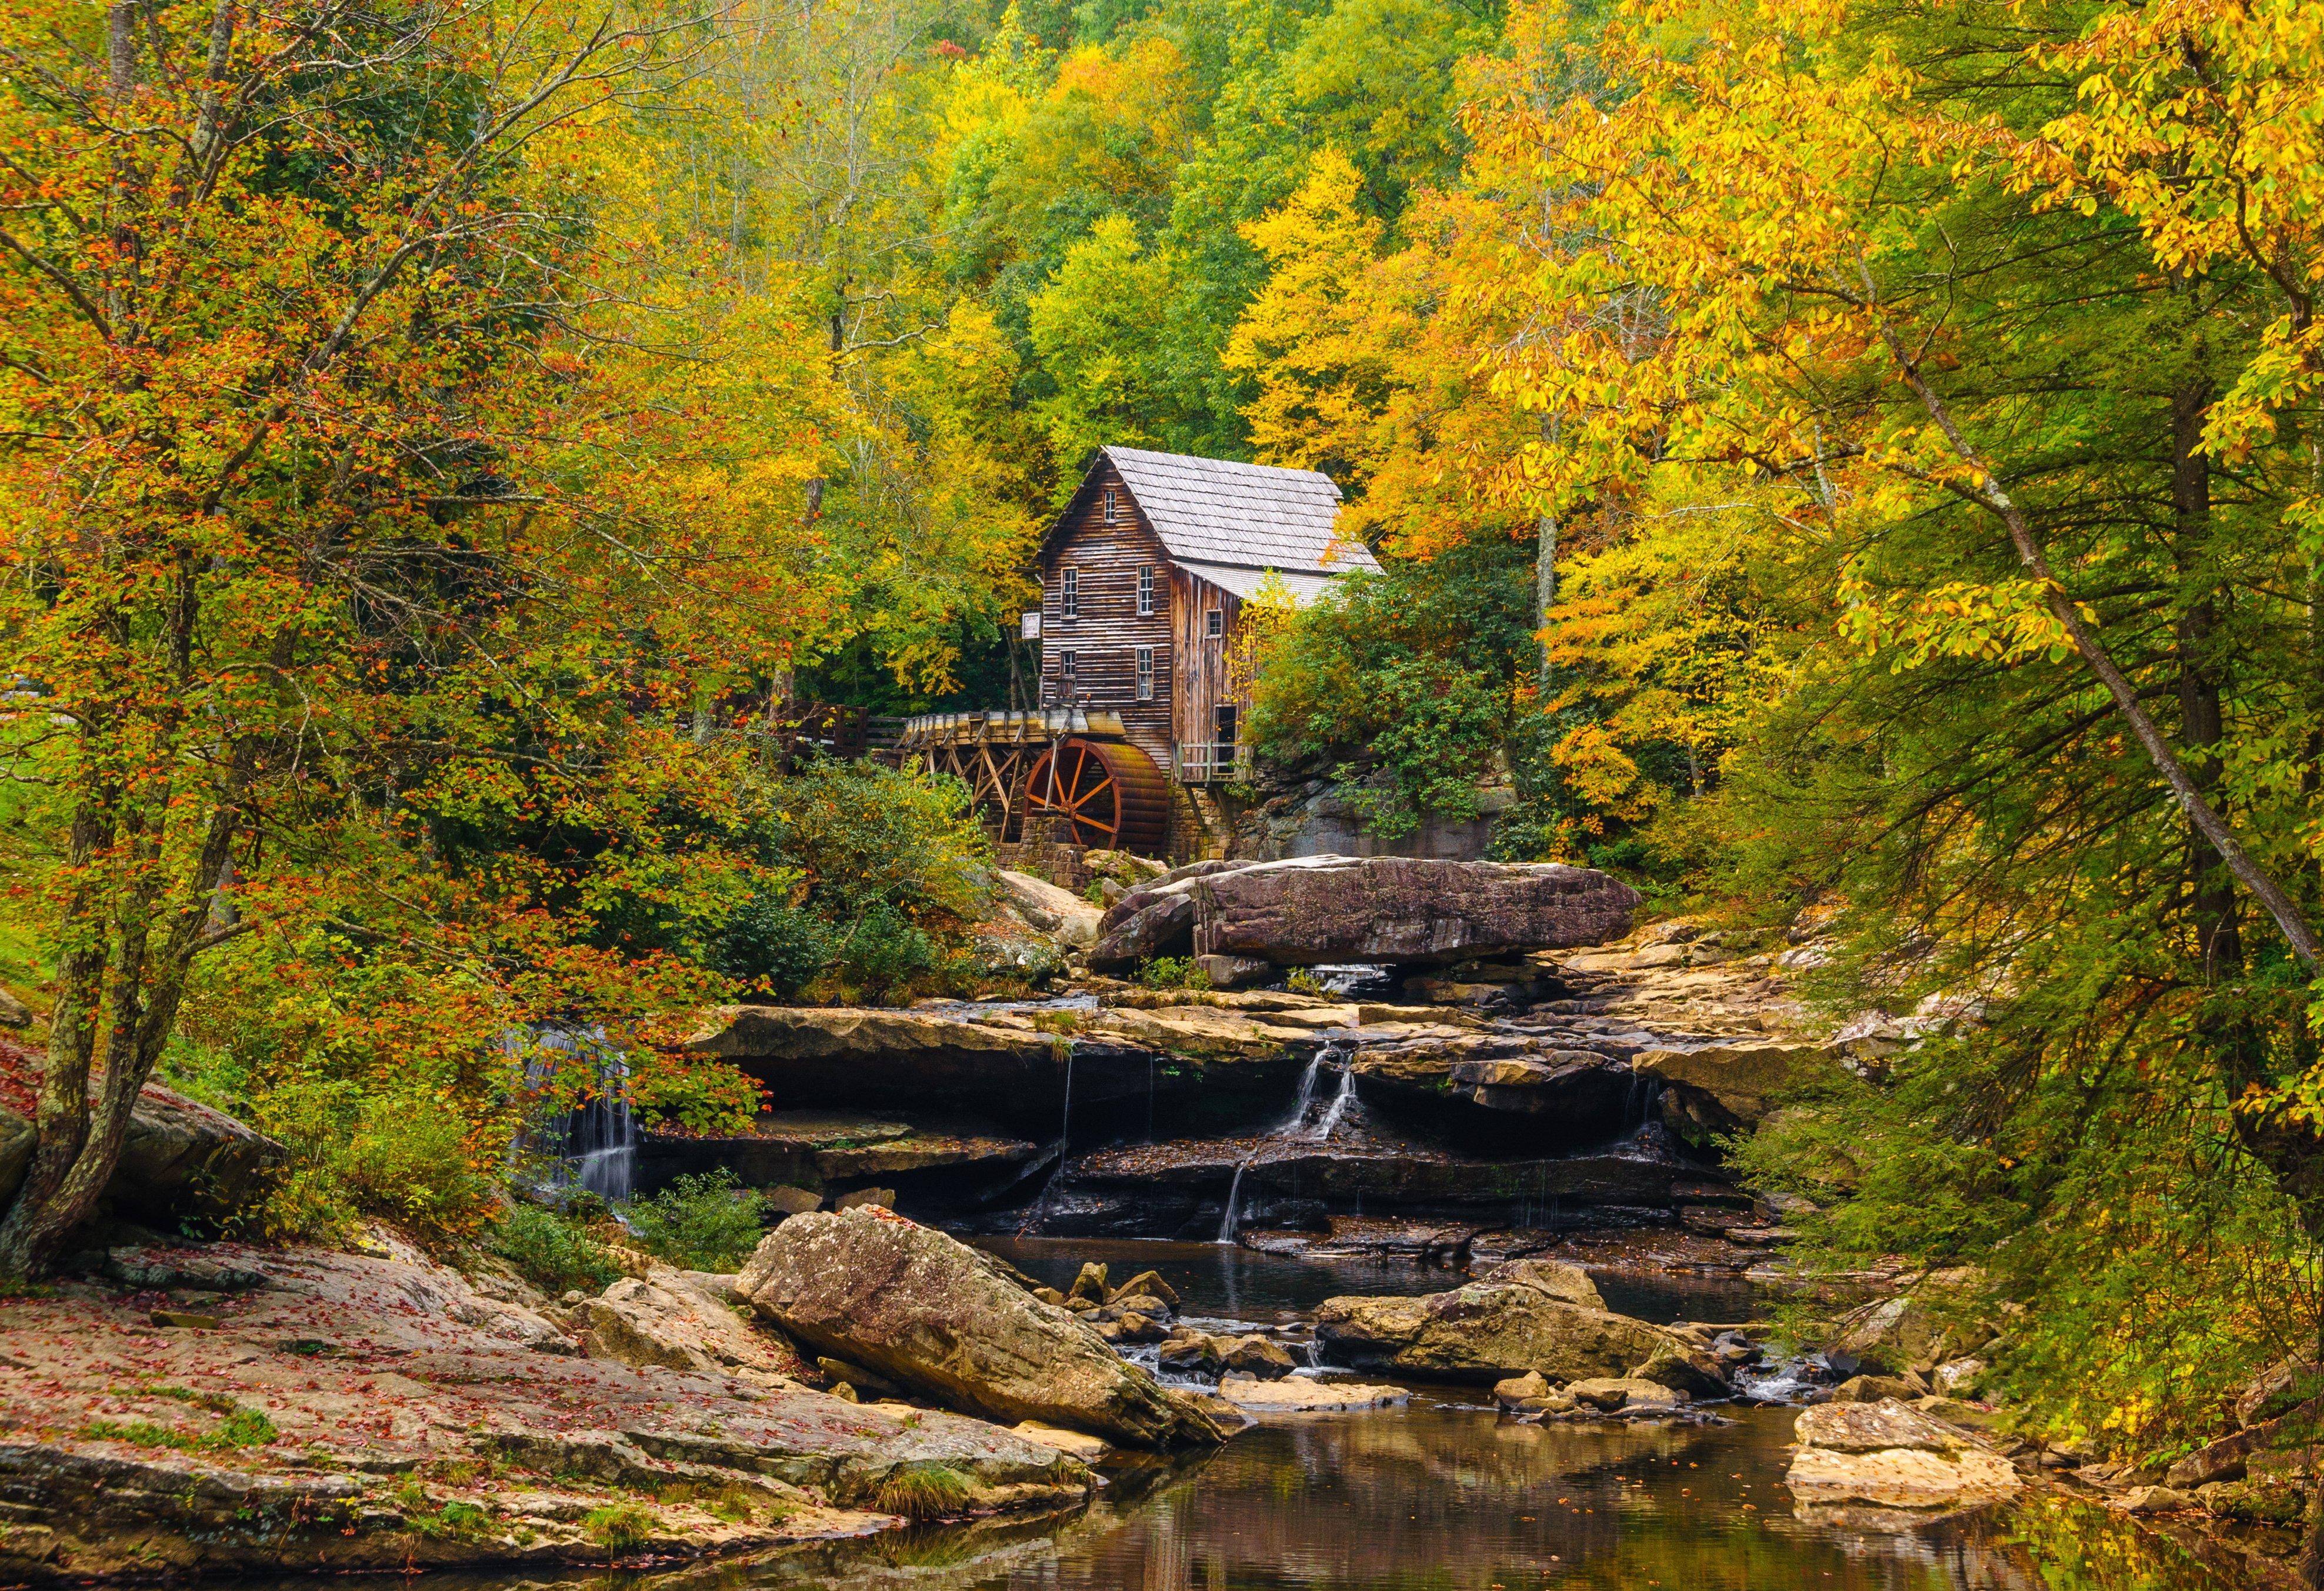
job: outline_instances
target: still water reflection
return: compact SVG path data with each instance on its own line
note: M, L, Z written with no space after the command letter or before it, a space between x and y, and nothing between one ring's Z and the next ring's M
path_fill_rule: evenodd
M1515 1591L1537 1587L1766 1591L1794 1587L1925 1591L2089 1587L2093 1591L2209 1591L2225 1586L2182 1554L2093 1509L2041 1506L2024 1514L1902 1535L1796 1521L1780 1487L1791 1417L1785 1410L1752 1411L1727 1425L1671 1429L1531 1427L1423 1395L1407 1410L1269 1421L1205 1459L1119 1475L1104 1501L1073 1521L1045 1526L943 1531L732 1572L729 1584L859 1590L908 1586L922 1591Z

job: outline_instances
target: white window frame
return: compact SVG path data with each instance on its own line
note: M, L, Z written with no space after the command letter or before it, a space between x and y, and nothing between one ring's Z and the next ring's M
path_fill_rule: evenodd
M1077 567L1066 567L1060 572L1060 618L1066 620L1077 620L1079 604L1079 572Z
M1074 648L1065 648L1059 651L1060 673L1061 682L1069 687L1075 682L1077 656Z
M1223 632L1223 608L1214 606L1207 610L1205 633L1207 638L1213 639L1222 638Z
M1102 490L1102 522L1108 526L1114 526L1118 521L1117 495L1115 487L1109 485Z
M1138 598L1137 612L1139 617L1151 616L1155 612L1155 572L1152 566L1140 566L1138 572Z
M1136 698L1141 701L1155 700L1155 648L1148 646L1135 648L1136 680Z

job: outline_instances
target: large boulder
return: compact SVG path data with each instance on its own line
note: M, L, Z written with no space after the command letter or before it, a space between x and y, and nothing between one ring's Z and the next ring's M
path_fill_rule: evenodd
M1120 1357L1071 1311L1033 1298L981 1255L948 1236L874 1207L793 1217L762 1242L736 1284L759 1311L811 1351L858 1364L947 1404L1010 1424L1028 1420L1093 1432L1127 1446L1155 1448L1221 1442L1226 1434L1207 1414Z
M1097 906L1067 890L1031 875L1009 869L998 869L995 875L1010 907L1031 926L1052 936L1065 946L1085 948L1095 942L1102 913Z
M1105 914L1090 961L1101 970L1125 968L1153 956L1191 953L1256 960L1281 967L1347 962L1439 964L1521 951L1591 945L1628 933L1637 897L1628 887L1600 872L1554 864L1502 864L1411 858L1323 855L1241 865L1212 861L1129 891Z
M1316 1315L1316 1334L1328 1356L1345 1362L1382 1366L1413 1375L1489 1384L1536 1370L1555 1382L1622 1376L1628 1369L1682 1346L1672 1332L1564 1296L1522 1280L1483 1281L1420 1299L1345 1297L1326 1300Z
M261 1185L286 1159L282 1146L236 1118L158 1084L148 1083L138 1097L105 1199L115 1212L172 1229L186 1217L226 1216L254 1200ZM30 1117L44 1062L36 1052L12 1040L0 1041L0 1207L14 1196L28 1168L36 1136Z
M2018 1492L2023 1483L2012 1465L1967 1435L1893 1399L1875 1403L1826 1403L1803 1410L1795 1422L1795 1436L1800 1447L1784 1478L1798 1505L1810 1508L1863 1504L1878 1508L1918 1511L1958 1509L2003 1500Z
M747 1378L807 1379L814 1374L796 1348L766 1323L743 1320L727 1304L676 1271L657 1268L647 1279L624 1278L613 1283L601 1297L584 1301L573 1312L585 1350L592 1357L613 1359L634 1366L657 1366L715 1374L738 1374Z
M1593 869L1551 864L1500 864L1391 857L1317 857L1262 863L1194 879L1196 953L1248 956L1282 964L1452 962L1505 952L1590 945L1626 934L1638 896L1625 884Z

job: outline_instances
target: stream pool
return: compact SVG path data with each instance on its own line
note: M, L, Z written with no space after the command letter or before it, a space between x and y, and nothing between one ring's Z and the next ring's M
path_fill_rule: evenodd
M751 1560L593 1579L608 1591L2216 1591L2252 1582L2210 1570L2178 1543L2095 1506L2049 1494L2010 1511L1895 1533L1842 1520L1798 1518L1783 1486L1794 1410L1734 1408L1720 1422L1666 1426L1525 1424L1500 1417L1482 1390L1417 1386L1407 1407L1349 1413L1269 1417L1213 1452L1107 1466L1109 1484L1093 1505L1067 1517L937 1526ZM1271 1325L1304 1318L1333 1293L1443 1291L1461 1279L1447 1270L1290 1258L1219 1246L1039 1239L990 1246L1044 1282L1068 1284L1084 1259L1106 1260L1117 1280L1153 1266L1180 1292L1185 1315ZM1614 1306L1653 1319L1743 1319L1765 1301L1742 1283L1656 1277L1623 1282L1599 1277ZM537 1580L464 1580L456 1591L545 1591Z

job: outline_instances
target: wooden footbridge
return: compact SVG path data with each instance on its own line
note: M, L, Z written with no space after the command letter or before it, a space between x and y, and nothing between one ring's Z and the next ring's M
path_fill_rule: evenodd
M1077 846L1124 850L1145 855L1161 855L1167 840L1170 799L1165 776L1148 753L1129 741L1122 721L1114 713L1075 707L1038 711L927 714L906 720L895 748L899 762L920 761L931 773L950 773L965 782L1004 842L1022 840L1028 820L1056 819Z

